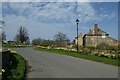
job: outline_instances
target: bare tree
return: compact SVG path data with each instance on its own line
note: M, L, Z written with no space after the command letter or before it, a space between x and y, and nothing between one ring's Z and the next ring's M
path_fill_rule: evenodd
M15 37L16 42L23 43L29 43L29 38L28 33L26 28L21 26L18 31L18 32Z
M6 39L6 35L4 31L2 33L2 41L3 43Z
M5 25L5 22L1 20L0 21L0 27L2 30Z
M58 32L54 37L55 42L57 46L65 46L68 40L68 39L66 35L67 34L64 34L60 32Z

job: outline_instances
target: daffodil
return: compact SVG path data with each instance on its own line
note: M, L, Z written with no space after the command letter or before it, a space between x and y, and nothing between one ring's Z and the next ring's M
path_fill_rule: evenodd
M5 72L4 68L3 70L2 68L2 72Z
M111 54L112 58L115 59L116 57L116 55L115 54Z
M104 55L104 52L100 53L103 55Z
M111 55L115 57L115 54L113 54Z
M104 54L105 58L106 57L110 54Z
M14 50L10 49L7 50L11 52L9 53L18 53Z
M109 53L108 58L111 58L111 54L110 55Z
M12 50L8 48L8 51Z

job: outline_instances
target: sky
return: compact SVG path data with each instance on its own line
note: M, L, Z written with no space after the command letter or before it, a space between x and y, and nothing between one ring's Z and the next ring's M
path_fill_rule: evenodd
M67 35L68 38L72 41L76 36L77 31L76 33L77 26L75 21L76 21L77 17L80 21L78 25L79 29L79 33L81 33L86 34L93 26L95 21L96 22L97 22L99 26L99 28L106 32L110 34L110 36L116 39L118 39L118 3L116 2L2 2L2 12L1 11L0 14L2 13L2 19L4 22L5 20L5 26L3 30L6 32L7 40L13 40L20 26L21 26L25 27L28 31L30 39L31 40L32 40L39 37L45 39L53 39L55 34L56 34L59 32L61 32Z

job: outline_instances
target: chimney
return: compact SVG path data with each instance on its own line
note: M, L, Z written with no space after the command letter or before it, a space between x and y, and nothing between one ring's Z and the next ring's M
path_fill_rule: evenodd
M98 24L96 22L94 25L94 28L98 28Z

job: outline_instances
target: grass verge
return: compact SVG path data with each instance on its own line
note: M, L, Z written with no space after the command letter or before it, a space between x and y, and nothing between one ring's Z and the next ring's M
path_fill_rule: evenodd
M6 70L5 71L2 75L2 79L5 80L24 80L25 74L25 67L26 67L24 58L20 55L19 54L11 53L9 51L5 54L9 55L9 61L7 61L7 64L2 68ZM4 59L3 58L3 60L4 60Z
M94 61L103 63L108 64L115 65L116 66L120 66L120 60L107 58L105 57L101 57L93 55L81 53L73 52L60 50L54 49L49 49L37 48L37 47L33 49L43 51L52 52L58 54L66 55L75 57L80 58L81 58Z

